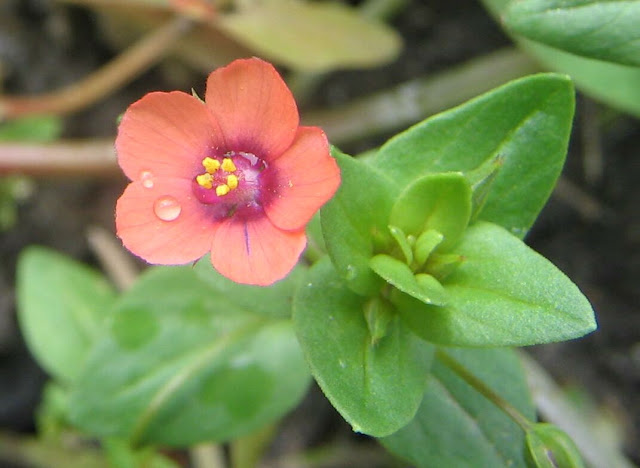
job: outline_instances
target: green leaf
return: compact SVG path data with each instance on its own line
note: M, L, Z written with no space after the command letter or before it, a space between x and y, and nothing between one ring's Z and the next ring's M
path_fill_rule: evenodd
M17 269L17 304L19 325L31 352L42 367L56 378L67 382L75 380L83 366L92 345L99 335L106 312L115 299L115 294L110 285L101 274L52 250L34 246L24 250L19 257Z
M371 268L379 275L389 283L405 293L427 304L442 305L446 304L447 300L446 292L435 278L425 274L415 275L406 264L388 255L381 254L373 257L370 262ZM419 280L418 278L431 278L432 281Z
M556 426L546 423L540 423L535 425L527 431L526 435L527 453L533 466L540 468L553 468L557 467L570 468L584 468L584 464L577 448L573 441L566 433Z
M182 446L206 440L226 440L252 431L279 418L299 402L306 390L309 380L308 369L300 351L290 320L271 320L241 308L203 282L190 267L152 268L115 304L104 337L94 348L71 396L69 417L73 423L90 433L101 437L114 436L128 439L132 445L148 443Z
M409 235L413 235L417 237L425 231L432 229L442 234L445 238L436 248L447 250L459 239L467 225L471 214L471 188L464 175L460 173L437 173L424 176L409 185L396 201L392 209L390 220L391 225L397 226Z
M331 2L311 2L291 0L267 0L259 2L252 2L247 8L219 17L216 24L241 43L258 53L274 61L299 70L318 72L324 72L339 68L357 68L377 66L393 60L401 50L401 40L397 33L389 27L376 21L359 16L357 10L342 4Z
M50 141L56 139L60 134L62 130L62 122L60 118L56 116L32 116L4 122L0 126L0 141L19 141L42 142Z
M309 283L300 289L294 302L294 323L301 346L318 383L327 397L355 431L377 436L387 435L399 429L412 419L420 403L424 389L425 378L433 352L433 347L418 339L395 316L386 326L386 335L373 344L365 317L366 298L357 295L346 288L328 260L324 259L312 267L309 274Z
M427 229L415 240L415 262L418 267L422 267L431 254L442 241L444 237L440 232L431 229Z
M379 440L388 450L420 468L446 467L499 468L523 468L527 466L523 457L524 445L524 432L501 410L471 387L441 361L436 357L428 382L424 398L416 416L410 424L396 433ZM496 393L529 418L535 418L535 410L530 399L523 371L515 353L508 349L452 349L444 349Z
M321 210L321 219L322 229L329 255L340 275L346 280L349 287L355 292L365 295L375 294L382 285L381 279L369 268L369 260L381 247L391 242L388 226L389 218L394 197L394 188L388 180L368 164L338 152L333 151L340 167L342 183L335 196Z
M564 163L574 108L573 86L567 77L553 74L540 74L513 81L455 108L432 117L389 140L380 150L375 161L376 167L402 187L430 172L469 171L498 156L503 158L504 163L497 175L479 218L501 225L520 237L525 235L549 196Z
M505 25L515 32L529 39L581 56L632 66L640 66L640 1L634 0L521 0L510 5L503 17Z
M222 296L234 305L243 310L262 315L268 318L285 318L290 317L294 292L305 276L305 267L299 265L294 268L285 279L279 281L267 288L259 286L253 286L236 283L220 274L213 268L208 255L199 260L194 269L198 277L206 283L216 296Z
M569 74L580 90L615 107L640 117L640 68L626 66L578 56L525 39L514 34L514 40L524 49L532 55L546 67L559 72ZM497 21L501 21L501 17L510 3L510 0L481 0Z
M566 340L579 337L594 330L596 326L593 311L588 301L574 284L565 275L546 259L529 248L521 241L500 227L489 223L481 222L468 228L459 245L454 250L466 259L442 283L447 295L447 306L428 306L406 295L399 295L393 298L403 318L416 334L427 340L440 344L458 346L520 346Z

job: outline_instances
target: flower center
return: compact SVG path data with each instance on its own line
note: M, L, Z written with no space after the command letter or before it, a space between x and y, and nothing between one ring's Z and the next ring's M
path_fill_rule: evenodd
M253 210L261 205L261 175L267 166L265 162L251 153L231 151L220 157L205 157L202 161L204 172L196 176L192 185L194 195L202 203L210 205L219 205L223 210L221 216L229 216L239 210Z

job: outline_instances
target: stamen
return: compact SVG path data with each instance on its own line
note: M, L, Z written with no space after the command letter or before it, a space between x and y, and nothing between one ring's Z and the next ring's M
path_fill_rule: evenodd
M229 186L225 184L221 184L216 187L216 195L220 197L221 196L223 196L229 193L230 189L230 187Z
M236 175L232 174L228 176L227 177L227 183L228 187L232 190L238 187L238 178Z
M236 167L231 158L224 158L221 167L225 172L232 172L236 171Z
M207 172L210 174L214 173L220 168L221 164L218 160L208 157L207 157L203 159L202 164Z
M209 173L203 173L205 174L198 175L196 178L196 182L202 187L207 189L211 189L213 185L213 178L211 174Z

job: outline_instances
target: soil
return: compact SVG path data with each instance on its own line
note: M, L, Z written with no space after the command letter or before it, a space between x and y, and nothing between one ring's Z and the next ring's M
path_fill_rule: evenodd
M610 414L621 432L627 455L640 464L640 312L640 215L640 122L579 94L576 120L564 177L597 205L596 214L580 212L584 204L579 197L560 193L552 197L526 241L562 269L581 288L596 309L599 330L585 338L565 343L536 347L530 350L560 383L584 390L600 408ZM14 285L16 259L21 249L32 244L46 245L93 265L97 262L84 236L87 226L97 224L113 231L113 206L126 180L122 179L53 179L35 179L33 194L19 205L18 224L1 236L0 253L0 428L25 434L34 430L34 412L46 377L30 357L16 327ZM107 39L94 12L85 8L44 0L7 0L0 5L0 84L7 94L36 94L75 82L114 56L118 50ZM421 75L434 73L511 43L478 3L468 0L456 2L413 0L391 21L405 39L406 48L397 62L372 70L333 73L324 80L310 102L312 106L334 105ZM169 77L166 68L158 66L99 103L65 119L65 138L95 138L115 135L117 115L147 90L177 88L175 74ZM334 431L346 434L350 431L316 390L306 401L300 416L313 406L314 424L294 415L288 423L299 446L318 444ZM182 73L181 89L200 88L206 78L201 72ZM381 138L358 142L343 150L356 152L381 143ZM585 164L598 160L598 154L603 159L591 176L585 173Z

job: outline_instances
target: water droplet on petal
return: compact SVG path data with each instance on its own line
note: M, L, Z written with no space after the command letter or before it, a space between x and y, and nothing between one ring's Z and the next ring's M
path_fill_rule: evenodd
M140 175L140 180L144 188L150 189L154 187L153 175L151 172L147 171L142 171Z
M157 199L154 203L153 209L156 216L160 219L164 221L173 221L177 219L181 212L181 206L178 201L174 197L170 196L164 196Z

